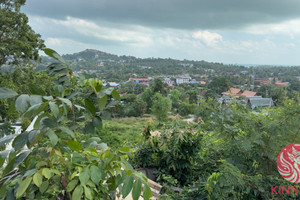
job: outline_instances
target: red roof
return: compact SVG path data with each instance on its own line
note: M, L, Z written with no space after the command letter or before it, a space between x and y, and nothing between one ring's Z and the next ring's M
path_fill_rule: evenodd
M276 82L275 85L286 86L288 86L288 83L286 82Z
M241 96L247 97L255 96L258 94L256 92L250 91L245 90L241 95Z
M223 95L234 96L236 97L241 96L248 97L252 96L256 96L257 94L256 92L250 91L247 90L243 91L240 89L235 88L231 88L227 91L222 93Z
M146 78L131 78L131 80L138 81L148 81L150 79Z
M241 93L241 89L233 88L231 88L227 91L222 93L222 94L227 95L232 95L230 96L234 95L237 95Z

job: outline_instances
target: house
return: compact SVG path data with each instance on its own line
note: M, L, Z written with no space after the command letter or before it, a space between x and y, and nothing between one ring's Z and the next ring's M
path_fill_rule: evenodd
M197 81L194 79L193 79L188 83L193 84L199 84L199 81Z
M239 95L243 97L248 97L257 96L257 93L252 91L245 90Z
M164 79L164 83L165 83L169 86L173 86L174 85L174 81L173 81L169 78L165 77Z
M177 85L185 83L189 83L189 82L191 78L189 75L183 75L185 76L180 76L176 78L176 83Z
M284 82L276 81L275 84L275 86L288 86L289 84L289 82Z
M228 91L224 92L222 92L222 95L230 96L235 97L244 97L257 96L257 93L252 91L244 90L236 88L230 88Z
M130 80L133 80L135 84L149 84L149 79L147 78L130 78Z
M260 85L266 85L271 83L270 79L266 78L255 78L255 82L259 83L257 84Z
M248 97L247 99L247 103L251 108L253 110L260 107L268 107L270 108L274 106L274 104L272 98L262 98L261 96L258 96L254 97Z

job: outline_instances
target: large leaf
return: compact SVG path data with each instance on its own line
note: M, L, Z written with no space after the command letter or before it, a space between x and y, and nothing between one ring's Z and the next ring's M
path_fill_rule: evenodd
M49 102L49 106L51 111L56 118L58 117L59 113L59 109L55 102Z
M122 189L122 195L124 199L130 192L132 190L133 184L134 179L133 176L127 176L125 180L124 179L124 183Z
M137 179L133 185L132 195L133 199L134 200L138 200L141 195L141 190L142 184L139 178L138 181Z
M85 98L85 102L84 100L86 108L89 110L92 115L95 115L96 113L96 109L94 105L91 101L92 100L86 99Z
M152 196L152 192L148 184L145 184L143 190L143 196L144 200L149 200Z
M72 137L73 138L75 138L75 135L73 131L66 127L59 127L61 131L66 133Z
M0 88L0 99L3 99L10 98L14 97L18 95L19 94L14 91L10 89L6 88Z
M103 97L99 99L99 109L102 110L104 109L107 103L107 95L103 96Z
M58 97L59 100L66 104L70 107L72 107L72 103L69 99Z
M119 94L116 90L113 90L111 94L113 98L120 101L121 99L120 95Z
M91 176L90 171L88 168L84 168L80 173L79 175L79 179L81 183L82 186L84 186L90 178L90 174Z
M67 186L67 192L71 192L75 187L78 183L78 179L73 179L75 180L70 181Z
M84 186L84 190L85 198L92 200L93 198L92 194L91 189L86 186Z
M0 141L0 147L1 147L9 142L15 137L16 137L17 134L11 134L13 135L8 135L1 138Z
M34 105L37 104L44 102L42 100L42 96L38 95L31 95L29 98L29 102L32 107Z
M64 59L55 51L52 49L48 48L44 48L43 50L45 54L61 62L65 63Z
M17 111L22 112L20 113L24 113L28 108L30 104L28 103L30 103L30 99L29 95L25 94L23 94L19 96L16 100L15 106Z
M102 119L99 117L94 117L93 122L94 127L99 128L97 129L102 129Z
M96 185L99 184L100 181L103 173L104 172L100 169L102 168L96 167L98 166L93 165L90 170L91 172L91 179Z
M80 200L83 198L81 198L83 193L83 189L82 186L78 185L75 189L72 194L72 200Z
M48 132L48 136L53 147L54 146L56 145L58 141L58 137L53 130L50 129Z
M40 187L42 185L43 181L43 177L40 173L36 173L35 175L34 173L33 180L34 184L38 187Z
M20 198L25 192L30 184L32 180L32 177L27 177L26 179L22 181L17 190L16 195L16 199Z
M14 146L15 151L17 151L22 148L24 147L28 140L28 137L29 133L28 132L24 132L20 134L14 139L14 140L12 144L13 148Z
M13 166L14 169L16 167L24 161L28 156L31 152L30 150L25 150L23 151L17 156Z
M67 146L72 150L77 151L81 151L82 150L82 146L79 142L72 140L70 140L67 142Z

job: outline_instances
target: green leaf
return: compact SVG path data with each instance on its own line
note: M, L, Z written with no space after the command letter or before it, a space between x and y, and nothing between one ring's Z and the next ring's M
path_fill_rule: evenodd
M56 145L58 141L58 137L53 130L49 129L47 134L49 138L52 145L53 146L55 146Z
M0 99L3 99L10 98L14 97L18 95L19 94L14 91L10 89L6 88L0 88Z
M59 113L59 109L55 102L49 102L49 106L51 111L56 118L58 117Z
M39 189L42 194L46 191L49 185L49 182L48 181L44 181L41 185Z
M79 142L72 140L70 140L67 142L67 146L72 150L77 151L81 151L82 150L82 146Z
M140 180L141 179L139 179L135 181L133 185L132 195L133 199L134 200L138 200L141 194L141 190L142 184Z
M42 96L38 95L31 95L29 98L29 102L31 106L36 105L34 104L39 104L43 102L42 100Z
M30 150L25 150L23 151L19 154L18 155L16 158L15 162L13 166L14 169L16 167L23 162L28 156L31 152Z
M54 119L56 118L52 118L46 117L42 119L41 120L41 125L49 128L56 128L58 125L57 120Z
M103 172L100 168L94 165L92 165L90 170L91 172L91 179L96 185L99 184L100 181L102 176Z
M90 178L90 170L88 168L84 168L80 173L79 175L79 179L81 183L82 186L84 186Z
M29 102L30 100L29 95L25 94L23 94L19 96L16 100L15 104L16 110L22 113L24 113L27 109L29 106Z
M99 99L99 109L102 110L104 109L107 103L107 95L103 96L103 97Z
M82 194L83 194L83 190L82 186L78 185L75 189L72 194L72 200L81 200Z
M84 187L84 192L85 196L87 199L91 199L92 200L93 198L92 193L90 189L91 188L89 188L85 186Z
M67 192L71 192L75 187L78 183L78 179L73 179L75 180L70 181L67 186Z
M66 133L72 137L73 138L75 138L75 135L73 131L66 127L59 127L61 131Z
M17 151L24 147L28 140L28 136L29 134L28 132L24 132L20 134L14 139L14 140L12 144L13 148L14 146L15 151Z
M109 87L111 88L107 88L105 91L105 93L108 95L112 95L110 94L114 91L114 87Z
M46 168L43 168L42 172L42 176L43 174L45 178L50 179L52 177L52 173L50 169Z
M84 100L86 108L89 110L92 115L95 115L96 113L96 109L94 105L91 101L92 100L86 99Z
M120 149L118 150L122 153L128 153L130 150L130 148L126 146L125 146Z
M111 94L113 98L120 101L121 99L119 93L115 90L113 90Z
M122 189L122 195L124 199L128 194L129 194L132 189L133 185L133 180L134 180L133 176L127 176L124 181L124 183Z
M41 179L43 179L42 175L39 173L35 173L33 177L33 181L36 186L40 188L41 184L42 186L43 180Z
M55 51L52 49L48 48L44 48L43 50L45 54L61 62L65 63L64 59Z
M69 99L58 97L59 100L66 104L70 107L72 107L72 103Z
M32 177L27 177L26 179L22 181L17 190L16 195L16 199L20 198L25 192L30 184L32 180Z
M0 147L1 147L6 144L10 142L13 138L17 136L17 134L13 134L11 135L7 135L1 138L0 141Z
M94 117L93 122L94 127L99 128L97 129L102 129L102 119L99 117Z
M143 196L144 200L149 200L152 196L152 192L148 184L145 184L143 190Z

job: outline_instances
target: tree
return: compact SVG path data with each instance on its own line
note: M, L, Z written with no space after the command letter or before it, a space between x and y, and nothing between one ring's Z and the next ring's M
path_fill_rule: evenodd
M169 110L170 112L172 103L170 99L166 97L164 97L159 93L155 93L154 97L153 98L153 104L151 109L152 113L156 116L159 121L159 122L166 121L168 116L168 112Z
M213 80L208 84L208 88L215 92L217 94L221 94L221 92L225 92L226 91L230 88L231 84L227 79L226 77L220 76L222 77L217 77L213 78Z
M0 99L16 97L16 109L29 118L35 118L33 130L29 131L22 131L19 135L6 133L0 140L0 148L4 149L11 140L13 149L0 150L0 167L0 199L71 199L75 200L88 199L114 199L116 195L121 195L125 198L132 190L132 199L137 200L141 194L142 183L144 183L143 197L148 200L151 196L151 191L146 178L143 174L134 171L127 161L127 154L131 151L129 147L122 145L119 150L112 150L96 136L82 140L81 136L83 132L91 133L96 129L102 129L102 120L110 108L114 106L121 98L115 89L111 87L107 88L103 87L102 81L93 78L87 79L80 77L73 76L72 71L55 51L49 49L45 49L46 54L62 62L48 65L49 74L58 77L57 94L52 96L20 94L8 88L0 88Z
M162 80L158 78L159 79L155 79L153 82L152 81L150 85L153 92L155 93L157 92L163 94L161 95L165 95L166 93L165 89L164 88L164 84Z
M44 46L43 40L42 40L40 35L35 33L28 24L28 17L24 13L20 13L20 7L25 4L26 0L4 0L0 2L0 39L0 66L7 62L15 64L24 61L33 59L34 60L38 60L39 57L38 50L42 49Z

